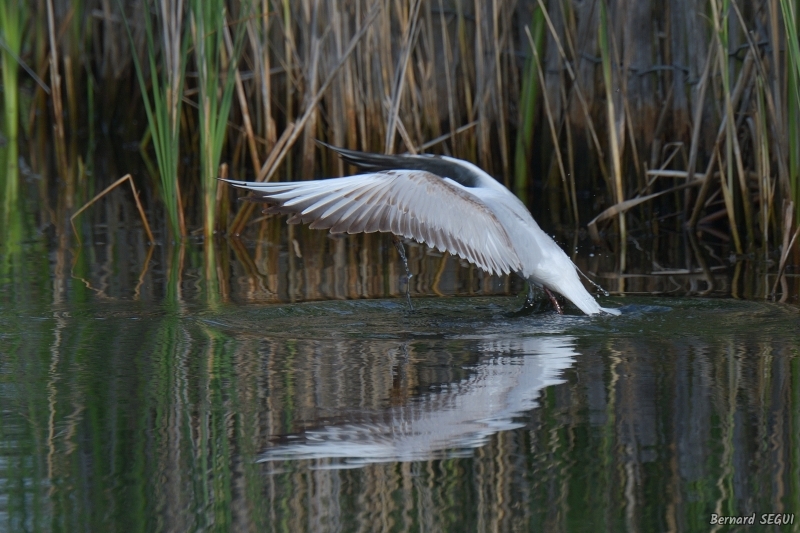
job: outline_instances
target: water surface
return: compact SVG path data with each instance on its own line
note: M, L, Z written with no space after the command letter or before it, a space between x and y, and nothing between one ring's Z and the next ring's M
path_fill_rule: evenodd
M603 305L623 308L622 317L519 313L521 284L512 279L489 277L453 258L411 246L413 312L404 304L401 266L388 240L376 236L334 240L322 234L278 226L275 240L220 242L211 250L200 245L145 247L128 233L107 231L82 248L65 247L34 237L3 253L0 285L0 529L11 531L196 531L597 531L708 531L711 514L739 515L800 512L800 315L795 305L718 297L737 283L734 269L714 270L715 283L694 272L626 279L628 291L665 293L684 282L682 297L617 295L603 299ZM712 298L695 296L713 285Z

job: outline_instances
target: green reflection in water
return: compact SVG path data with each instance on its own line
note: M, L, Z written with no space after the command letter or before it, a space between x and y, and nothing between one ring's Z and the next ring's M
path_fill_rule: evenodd
M418 300L420 311L409 315L400 302L337 302L262 307L178 308L80 299L70 307L51 312L44 306L2 311L0 462L0 519L7 530L309 530L464 530L511 529L561 531L588 530L707 530L710 513L798 512L798 315L796 309L752 302L696 300L634 300L640 307L618 320L547 316L506 317L511 299L483 298ZM536 408L513 416L523 426L490 434L485 444L407 462L345 463L327 458L258 462L264 452L325 428L373 428L387 423L387 413L411 409L435 414L437 399L459 388L468 395L470 377L505 360L522 361L526 353L513 350L514 342L568 334L577 356L562 376L567 382L541 389ZM487 350L488 342L512 344L505 356Z
M519 302L505 295L516 290L504 280L485 277L452 259L410 246L416 312L408 313L397 284L400 268L390 244L373 235L334 240L298 227L266 243L234 241L213 250L194 244L148 248L122 231L96 229L93 244L72 250L61 227L50 240L20 210L4 224L0 248L0 531L131 531L526 530L708 530L710 513L797 512L800 507L800 321L796 306L727 299L614 298L610 305L633 304L622 318L511 314ZM545 339L557 339L571 354L550 381L527 391L502 380L529 367L532 345L549 365L557 358L540 348ZM406 461L387 460L386 431L394 431L389 445L424 442L429 434L448 434L449 446L416 449L417 455ZM269 454L318 443L304 459L265 460ZM372 445L372 455L331 457L355 444ZM423 298L434 291L471 297Z

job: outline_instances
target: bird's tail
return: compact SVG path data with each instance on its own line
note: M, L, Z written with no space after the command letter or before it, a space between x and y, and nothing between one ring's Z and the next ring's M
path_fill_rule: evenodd
M589 293L581 282L577 274L569 275L565 273L562 277L556 281L555 286L550 288L562 294L581 310L588 315L592 315L600 313L605 313L613 315L619 315L620 311L616 309L601 307L594 297Z

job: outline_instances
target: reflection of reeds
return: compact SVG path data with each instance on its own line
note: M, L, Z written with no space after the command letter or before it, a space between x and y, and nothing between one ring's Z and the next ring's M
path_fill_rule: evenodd
M499 434L467 457L369 465L347 470L326 470L327 461L257 464L256 460L278 435L375 416L378 420L394 406L429 412L421 397L472 376L477 356L474 339L342 339L296 340L271 338L256 321L227 330L169 312L130 319L124 310L116 317L61 316L19 325L14 317L4 331L6 366L17 377L15 386L0 387L0 399L5 409L0 435L15 446L2 452L8 523L72 523L93 530L188 530L207 526L246 531L353 529L391 522L404 531L423 523L427 530L565 530L588 519L606 529L662 530L675 523L702 530L715 505L736 506L739 494L752 494L753 505L776 505L776 511L790 511L798 496L797 388L800 384L800 367L788 341L780 342L767 333L720 342L717 325L693 336L678 328L651 339L622 335L601 340L588 336L580 342L582 356L561 385L543 389L538 407L520 417L525 427ZM744 308L775 324L775 309L748 304ZM47 284L50 278L31 271L31 282ZM115 338L114 346L98 346L97 338ZM655 352L664 356L628 356Z

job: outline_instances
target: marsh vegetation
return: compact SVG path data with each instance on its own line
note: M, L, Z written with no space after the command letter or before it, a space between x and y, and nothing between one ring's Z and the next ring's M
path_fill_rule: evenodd
M353 171L314 144L314 138L363 151L445 153L476 162L526 200L538 216L558 225L587 229L596 243L612 246L624 271L630 236L691 229L713 240L725 241L736 254L787 250L800 214L800 54L797 43L797 4L791 0L637 2L634 10L616 2L585 2L422 0L407 2L351 0L160 2L9 0L2 7L5 129L9 150L23 145L22 159L42 180L38 188L22 187L23 196L38 194L43 206L40 224L62 223L56 213L70 214L118 177L94 171L98 144L139 145L147 166L132 177L147 192L147 204L161 243L179 240L201 227L206 240L215 234L239 235L254 218L252 206L239 204L214 178L223 172L240 179L304 179ZM5 211L17 211L20 175L10 150L3 192ZM94 222L86 218L82 232Z

